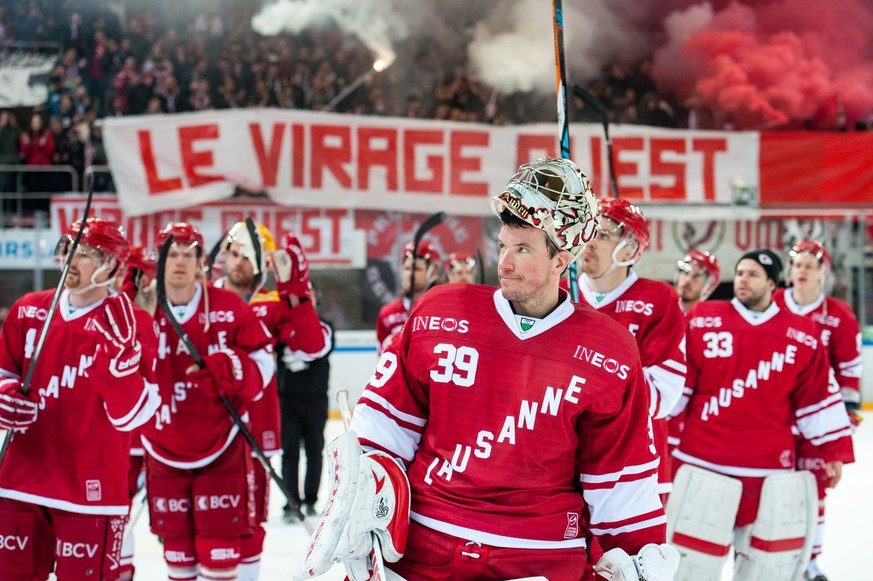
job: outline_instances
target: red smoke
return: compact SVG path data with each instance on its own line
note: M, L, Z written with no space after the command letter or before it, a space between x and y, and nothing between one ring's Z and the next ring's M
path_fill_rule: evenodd
M670 42L656 52L652 74L662 90L675 92L681 99L695 92L699 102L713 110L718 121L732 123L738 128L777 127L837 129L843 123L850 125L873 112L873 8L862 0L800 0L764 1L744 0L713 8L702 3L670 15L664 22ZM840 104L845 112L845 121L839 121Z

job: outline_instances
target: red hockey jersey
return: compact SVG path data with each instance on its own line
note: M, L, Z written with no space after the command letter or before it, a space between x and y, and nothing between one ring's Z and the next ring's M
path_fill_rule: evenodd
M304 361L312 361L321 357L330 350L330 330L324 328L316 313L311 301L306 301L293 308L285 301L281 299L276 291L260 293L250 299L249 303L253 312L264 325L274 339L282 342L286 349L291 349L296 357ZM261 398L248 404L252 433L267 457L282 453L280 431L281 421L276 378L274 374Z
M148 454L166 465L183 469L204 467L209 464L225 451L239 430L217 397L201 393L199 386L185 371L195 363L161 309L155 316L159 332L157 378L163 400L154 421L143 427L142 442ZM275 368L272 352L272 338L244 301L229 291L208 286L208 313L203 300L204 287L198 284L193 299L186 305L170 306L195 347L203 357L223 348L237 348L249 353L249 364L243 364L246 381L256 384L259 395L273 376ZM232 404L244 416L248 401L239 396L227 395Z
M584 546L583 510L590 510L590 529L607 549L618 546L633 554L648 542L664 542L665 518L656 490L657 457L649 431L647 394L636 344L625 330L586 306L573 304L563 292L561 304L543 320L517 319L500 289L468 284L434 287L416 301L409 320L384 352L354 412L353 427L365 447L378 448L406 461L412 492L412 519L435 530L470 540L503 547L552 548Z
M41 394L37 421L24 432L14 435L0 470L0 496L83 514L127 515L129 504L127 474L130 461L131 431L151 419L160 402L154 376L154 355L158 343L154 322L148 314L136 307L137 336L142 346L140 373L121 378L97 371L93 364L96 349L105 341L92 325L93 318L102 317L101 302L82 308L70 307L68 290L63 290L29 387ZM25 295L12 306L0 334L0 375L20 379L27 373L36 344L55 291L44 291Z
M383 306L378 313L376 325L376 334L379 354L385 350L393 337L400 331L408 317L412 302L408 297L401 297Z
M861 332L859 324L848 304L838 299L821 294L816 301L808 305L798 305L793 297L792 289L778 289L774 296L774 301L781 307L785 307L793 313L812 319L819 328L822 345L827 349L829 362L841 391L844 401L860 404L860 380L862 369L861 344Z
M808 319L791 313L773 303L763 312L750 311L735 299L730 302L710 301L699 303L690 311L687 341L688 371L686 392L680 405L687 404L684 431L674 456L683 461L732 476L764 476L793 470L795 464L792 425L796 424L803 438L819 447L826 461L853 461L851 430L840 394L829 390L829 369L816 326Z

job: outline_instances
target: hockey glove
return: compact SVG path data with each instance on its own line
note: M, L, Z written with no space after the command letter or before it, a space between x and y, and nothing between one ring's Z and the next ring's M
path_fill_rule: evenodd
M38 413L39 393L35 390L29 390L26 395L21 392L21 382L11 378L0 379L0 427L17 432L23 432L36 421Z
M246 384L242 360L246 355L241 351L231 348L227 348L218 351L204 358L205 367L201 368L194 366L188 369L188 375L198 383L200 388L205 394L217 397L224 395L239 395L245 390Z
M679 564L680 558L678 551L671 545L650 543L642 547L637 555L629 556L623 549L614 548L604 554L595 567L595 572L603 577L612 581L672 581Z
M292 234L287 234L285 238L285 248L273 251L273 261L276 273L277 283L277 289L280 295L284 299L291 295L295 295L306 300L312 287L310 279L308 263L298 239Z
M136 335L136 323L132 303L124 293L107 298L104 302L101 313L93 319L93 326L105 341L98 349L98 355L94 360L108 364L108 373L117 378L123 378L138 372L142 354L141 347Z

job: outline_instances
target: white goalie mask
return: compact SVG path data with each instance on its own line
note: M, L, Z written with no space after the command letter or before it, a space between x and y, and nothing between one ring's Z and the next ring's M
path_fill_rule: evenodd
M505 210L528 224L544 231L559 249L568 251L574 260L595 234L597 225L598 205L586 176L573 162L567 159L545 157L521 166L501 194L491 197L490 202L493 212L499 216Z

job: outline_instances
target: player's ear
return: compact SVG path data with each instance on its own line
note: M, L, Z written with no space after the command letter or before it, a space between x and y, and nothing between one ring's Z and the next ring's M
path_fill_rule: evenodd
M572 258L569 252L565 250L562 250L557 253L553 259L555 267L556 274L559 276L564 272L571 262Z

